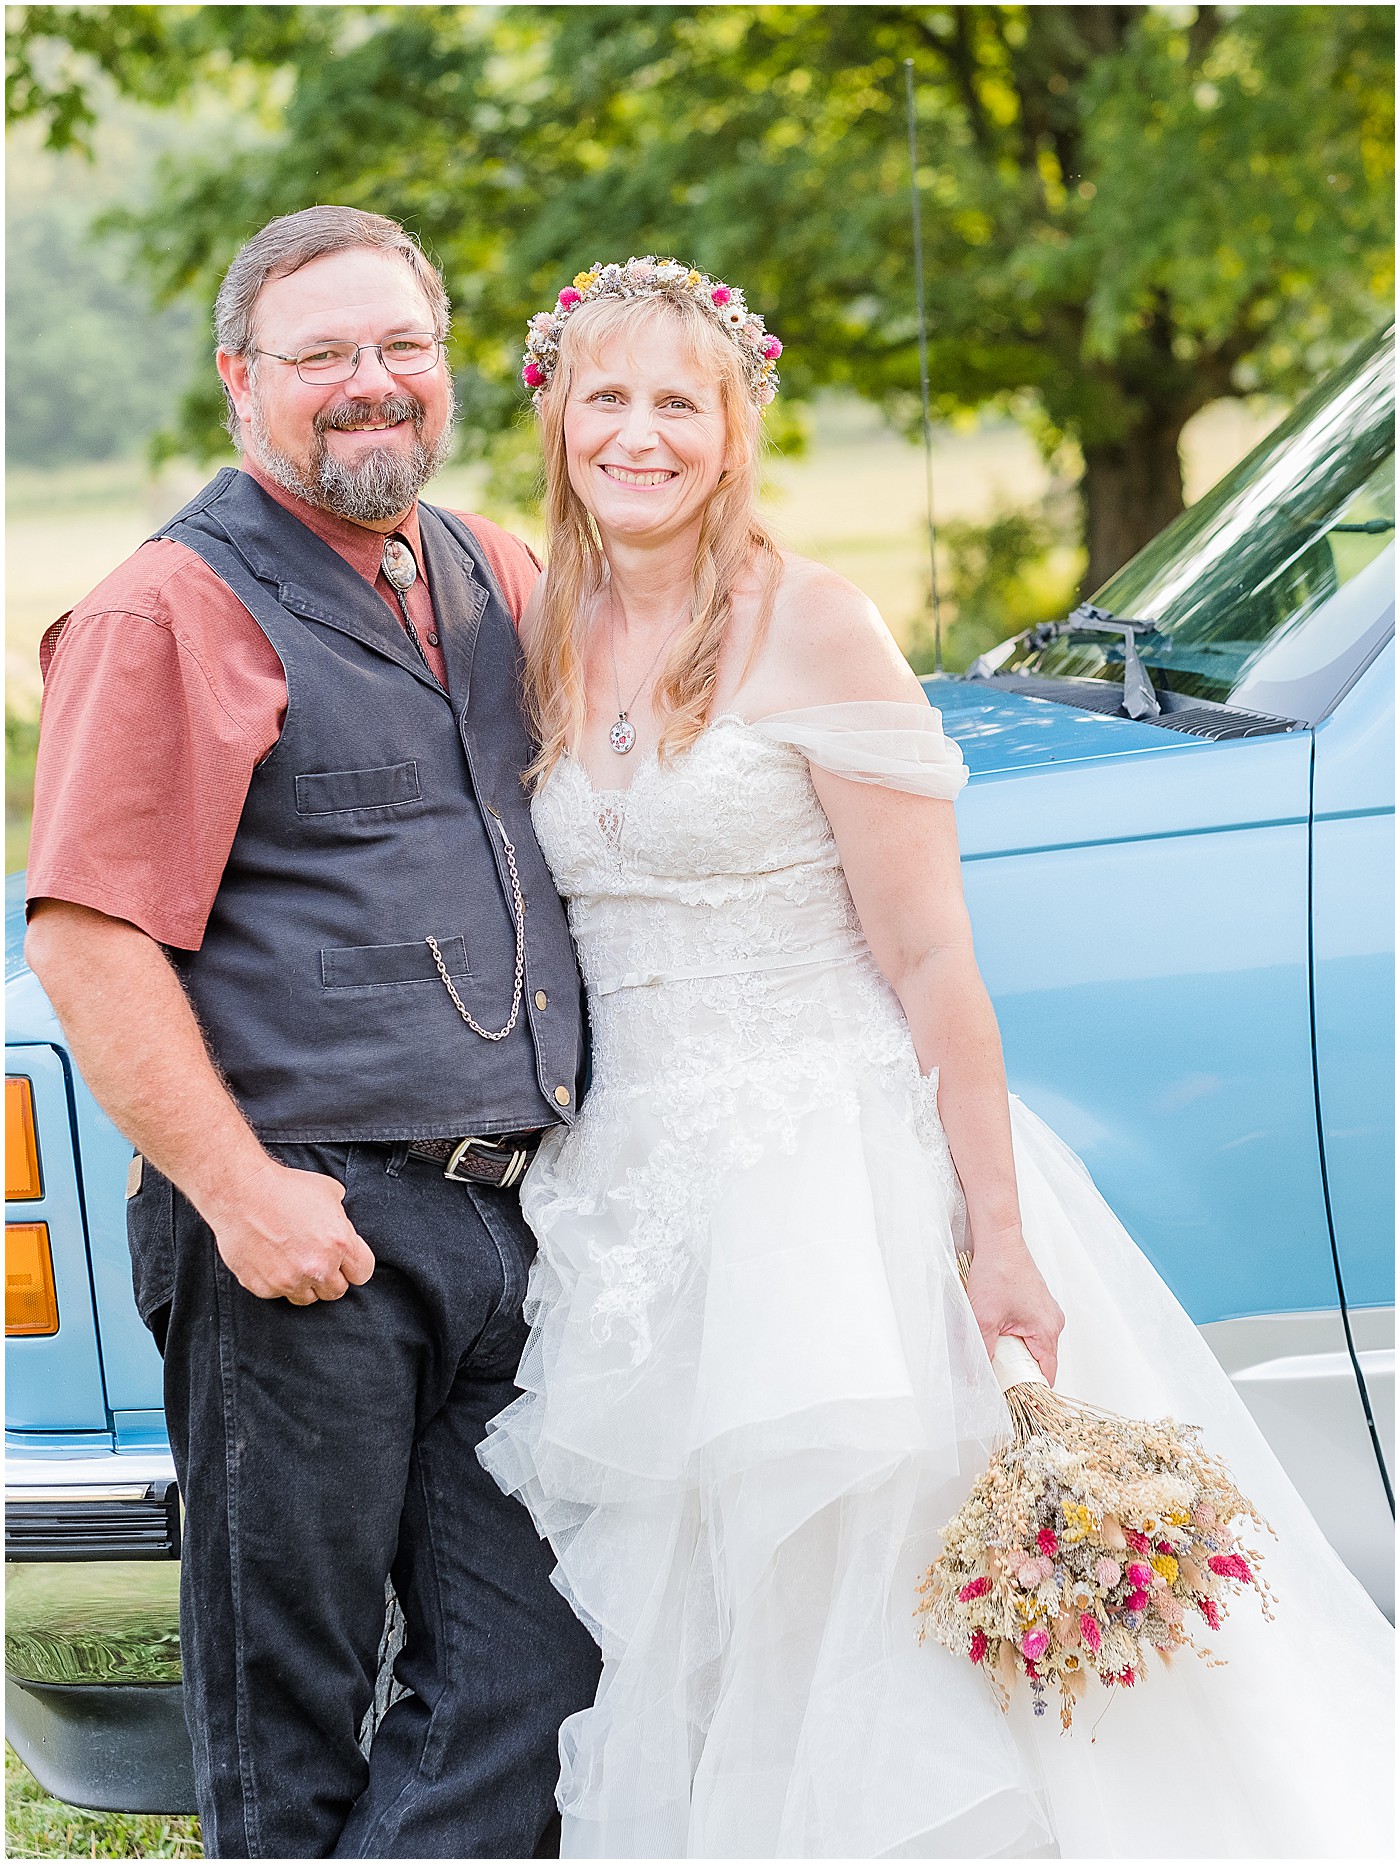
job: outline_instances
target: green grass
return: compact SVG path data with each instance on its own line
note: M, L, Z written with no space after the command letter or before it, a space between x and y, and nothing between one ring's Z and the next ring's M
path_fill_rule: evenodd
M6 1747L6 1856L16 1858L202 1858L197 1819L156 1815L130 1815L93 1812L67 1805L46 1794L10 1747Z

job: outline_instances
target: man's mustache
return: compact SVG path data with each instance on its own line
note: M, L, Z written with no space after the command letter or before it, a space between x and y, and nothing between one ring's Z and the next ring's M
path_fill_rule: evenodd
M411 422L416 429L421 429L425 415L424 405L416 398L406 393L390 397L377 404L345 401L320 409L313 418L313 426L317 435L329 430L346 431L367 425L392 424Z

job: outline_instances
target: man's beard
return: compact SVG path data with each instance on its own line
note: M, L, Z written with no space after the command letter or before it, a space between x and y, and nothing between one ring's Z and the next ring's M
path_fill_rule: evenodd
M441 432L431 447L424 442L422 428L425 410L417 398L404 392L374 404L343 402L321 410L314 418L310 457L305 468L275 446L270 437L261 400L254 390L250 437L257 462L279 486L313 505L360 524L378 525L410 509L422 488L445 464L450 454L456 411L453 397ZM373 448L351 463L332 456L324 439L327 429L346 430L363 424L412 422L417 440L409 451L390 445Z

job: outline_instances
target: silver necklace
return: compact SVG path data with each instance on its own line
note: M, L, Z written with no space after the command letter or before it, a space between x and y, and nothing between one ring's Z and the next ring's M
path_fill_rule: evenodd
M633 749L637 740L637 732L628 715L642 690L654 673L662 654L689 617L686 613L663 639L653 659L627 705L623 705L617 665L615 641L616 625L616 602L610 591L609 598L610 621L609 634L610 655L619 714L609 730L609 746L617 755L626 755Z

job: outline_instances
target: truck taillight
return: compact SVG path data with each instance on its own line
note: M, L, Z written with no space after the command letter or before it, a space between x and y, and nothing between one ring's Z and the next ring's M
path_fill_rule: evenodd
M6 1201L33 1201L43 1196L31 1082L22 1076L6 1076L5 1116Z
M48 1227L44 1222L7 1223L5 1253L6 1297L6 1336L36 1336L56 1334L60 1327Z

